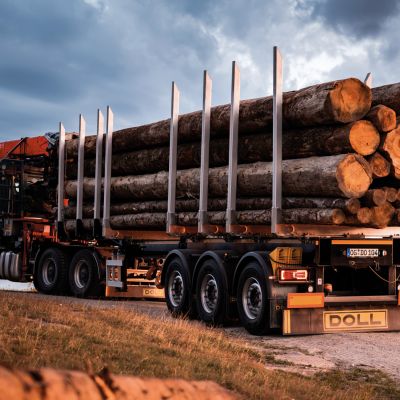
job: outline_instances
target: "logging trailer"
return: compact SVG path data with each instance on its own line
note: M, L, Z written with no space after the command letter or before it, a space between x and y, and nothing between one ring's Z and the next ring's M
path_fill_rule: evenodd
M64 198L65 148L65 129L60 122L58 143L57 215L54 219L23 214L24 177L38 154L14 150L21 148L22 142L10 147L0 159L1 170L0 249L0 278L21 281L32 280L39 291L48 294L69 293L79 296L103 295L115 298L165 298L168 309L174 316L185 315L216 325L238 318L249 332L257 335L277 330L285 335L326 333L342 331L384 331L400 329L400 228L377 229L347 226L293 225L280 223L282 195L282 61L279 49L274 47L273 90L273 180L271 226L244 226L236 223L237 165L240 88L239 70L235 61L232 66L232 74L226 226L213 226L207 221L211 96L211 79L204 71L199 208L197 227L177 225L175 216L179 99L178 87L173 82L170 128L167 229L163 231L115 230L110 225L110 203L113 121L113 112L108 108L105 136L103 115L98 110L93 231L89 236L82 227L85 121L80 115L76 216L76 231L73 236L65 232L63 212L67 203ZM105 141L104 178L102 174L103 136ZM370 85L370 75L365 82Z

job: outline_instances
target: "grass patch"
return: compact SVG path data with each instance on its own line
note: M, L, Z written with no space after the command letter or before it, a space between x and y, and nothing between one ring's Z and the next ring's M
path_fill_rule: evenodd
M373 382L361 379L354 371L346 372L337 371L309 377L282 371L268 370L265 366L265 354L255 351L245 341L228 337L222 330L212 329L182 320L159 320L130 310L86 307L78 304L61 304L52 298L44 299L31 294L19 294L0 292L2 311L0 317L0 359L6 365L23 368L47 367L98 371L107 365L113 373L165 378L181 378L193 380L212 380L237 393L243 398L260 399L366 399L392 399L392 391L387 389L399 390L387 376L381 373L374 376Z

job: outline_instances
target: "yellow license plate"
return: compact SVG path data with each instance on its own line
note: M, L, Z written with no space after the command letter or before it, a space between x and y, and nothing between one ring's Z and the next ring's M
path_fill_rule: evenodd
M327 332L342 331L387 329L388 327L387 310L344 310L342 311L325 311L323 314L324 331Z

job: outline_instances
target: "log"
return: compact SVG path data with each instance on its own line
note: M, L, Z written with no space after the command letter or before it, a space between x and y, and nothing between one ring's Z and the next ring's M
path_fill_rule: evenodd
M388 132L396 128L397 123L396 122L396 112L392 109L381 104L380 104L371 108L371 109L366 116L365 119L371 121L380 132Z
M386 200L391 203L393 203L397 201L397 198L398 190L394 188L390 187L383 187L385 188L381 188L385 191L386 195Z
M283 118L286 126L300 127L352 122L360 119L367 114L371 105L371 90L357 79L352 78L319 84L295 91L284 93L283 98ZM129 128L114 132L113 137L113 152L117 153L146 147L168 145L170 122L168 119L154 123L137 127ZM245 100L240 101L239 126L240 135L265 131L272 126L273 107L272 96L257 99ZM201 111L179 115L178 137L181 143L200 140L201 134ZM211 111L211 136L228 136L230 115L230 104L213 107ZM87 136L85 142L85 154L94 158L96 147L96 136ZM78 140L71 140L66 143L67 157L72 158L77 158Z
M306 224L341 225L345 220L345 215L343 211L339 209L292 209L288 210L282 210L282 223L293 224ZM141 213L139 214L115 215L110 217L110 224L113 229L144 229L165 230L166 222L166 213ZM254 210L252 211L237 211L237 223L241 225L269 225L271 221L271 210ZM176 220L178 225L191 226L196 226L198 221L196 212L176 213ZM225 211L215 211L209 213L209 224L225 226ZM65 220L65 228L67 232L71 233L75 231L75 220ZM90 231L92 228L92 220L84 218L83 223L84 229Z
M387 200L387 196L385 191L382 189L372 189L367 191L361 200L363 205L370 207L379 206L385 204Z
M400 113L400 83L393 83L395 84L390 84L374 88L371 89L372 93L372 106L380 105L384 105L392 109L397 113Z
M382 139L382 143L381 147L382 151L386 154L391 163L392 171L393 175L398 179L400 179L400 127L397 128L387 133Z
M363 196L368 189L372 181L372 174L368 163L362 156L355 154L320 157L283 161L283 193L287 196L315 196L338 197L359 198ZM111 179L111 196L113 200L135 200L166 199L168 190L168 173L163 171L155 174L133 176L115 177ZM239 165L238 170L238 196L267 197L271 196L272 176L272 163L258 163ZM183 198L197 197L199 192L199 169L193 169L177 171L177 198ZM225 197L227 190L227 167L218 167L209 169L209 197ZM95 180L91 178L84 178L83 188L85 198L94 198ZM66 181L65 186L66 195L71 198L76 197L77 181Z
M112 374L106 369L97 374L79 371L57 370L47 368L35 369L27 371L8 368L0 366L0 399L19 400L33 399L50 400L68 399L79 400L125 400L148 399L157 400L190 399L209 400L213 399L224 400L232 400L237 398L233 393L210 381L186 381L182 379L169 379L147 378L131 376L121 376Z
M370 208L366 207L363 207L359 209L356 215L358 221L362 224L366 225L371 223L373 216L373 212Z
M390 203L386 202L385 204L379 206L373 207L372 221L371 222L374 227L380 228L384 228L388 226L392 219L395 212L394 208Z
M381 178L389 176L391 169L391 163L386 159L380 154L380 153L376 152L373 154L368 158L367 159L370 165L372 173L373 178Z
M318 209L335 208L340 209L348 213L356 214L360 207L360 201L354 198L350 199L336 198L314 198L292 197L286 197L282 199L282 206L284 209L303 208L320 208ZM167 212L167 201L162 200L150 201L123 203L115 203L110 206L110 215L118 215L159 212ZM237 211L264 210L272 209L272 198L237 198ZM176 212L196 212L199 207L199 203L197 199L189 199L185 200L176 200ZM208 211L225 211L227 207L227 203L226 199L208 199ZM93 205L83 205L83 218L93 218L94 210ZM76 218L76 206L70 206L65 209L64 215L66 219L72 219Z
M380 135L370 121L361 120L346 125L314 127L309 129L289 130L284 131L282 147L283 159L289 159L306 158L314 156L336 155L355 152L364 155L369 155L375 152L380 142ZM160 171L168 169L169 155L169 146L154 148L121 153L112 160L112 176L135 175ZM238 154L238 160L240 164L272 160L272 134L268 133L239 137ZM177 169L183 169L200 167L200 142L179 145L177 155ZM228 139L212 139L210 146L210 166L215 167L227 165L229 160L229 146ZM95 176L95 159L86 159L85 164L85 176ZM71 159L67 167L67 176L74 179L77 174L77 164L75 160Z

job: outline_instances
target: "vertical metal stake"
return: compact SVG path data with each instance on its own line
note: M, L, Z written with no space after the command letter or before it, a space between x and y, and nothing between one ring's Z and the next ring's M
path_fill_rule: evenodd
M84 151L86 128L86 124L85 120L81 114L79 118L79 134L78 161L77 184L77 197L76 216L76 220L82 220L83 196L83 189L84 167Z
M104 125L104 118L102 113L98 108L97 115L97 128L96 151L95 183L94 210L93 233L95 238L101 235L101 225L100 221L101 217L101 196L102 174L102 167L103 147Z
M103 216L103 235L105 235L108 228L110 228L110 201L111 179L112 155L112 146L113 126L113 122L114 116L112 110L108 105L107 110L107 133L106 138L105 161L104 188L103 189L104 193Z
M97 129L96 152L96 159L95 182L95 187L94 210L94 219L101 219L101 191L102 169L102 157L103 147L104 125L104 118L102 113L98 108L97 117Z
M198 222L198 233L206 233L205 226L208 222L207 209L208 211L208 188L209 166L209 154L210 132L211 102L212 81L209 76L206 70L204 71L203 86L203 99L202 122L201 156L200 179L200 192Z
M58 172L58 198L57 221L58 223L62 224L64 219L64 189L65 167L65 129L62 123L60 121L59 126L59 149Z
M167 233L171 233L171 226L176 224L176 217L175 213L176 207L176 188L177 166L177 155L178 133L178 126L179 104L180 93L176 84L172 82L171 110L170 131L170 142L169 165L168 188L168 199L167 222Z
M372 88L372 73L368 72L364 80L364 84L368 86L370 88Z
M229 155L228 178L228 191L227 202L226 225L226 231L231 233L231 225L236 224L236 208L237 186L237 175L238 153L238 139L239 117L240 95L240 72L238 67L236 61L232 61L232 74L231 97L230 127L229 142Z
M281 54L277 46L274 46L273 53L273 59L274 63L273 68L273 161L272 165L273 169L272 200L271 225L271 233L277 233L277 224L279 224L281 220L282 196L282 114L283 96L282 92L283 82L282 59Z

